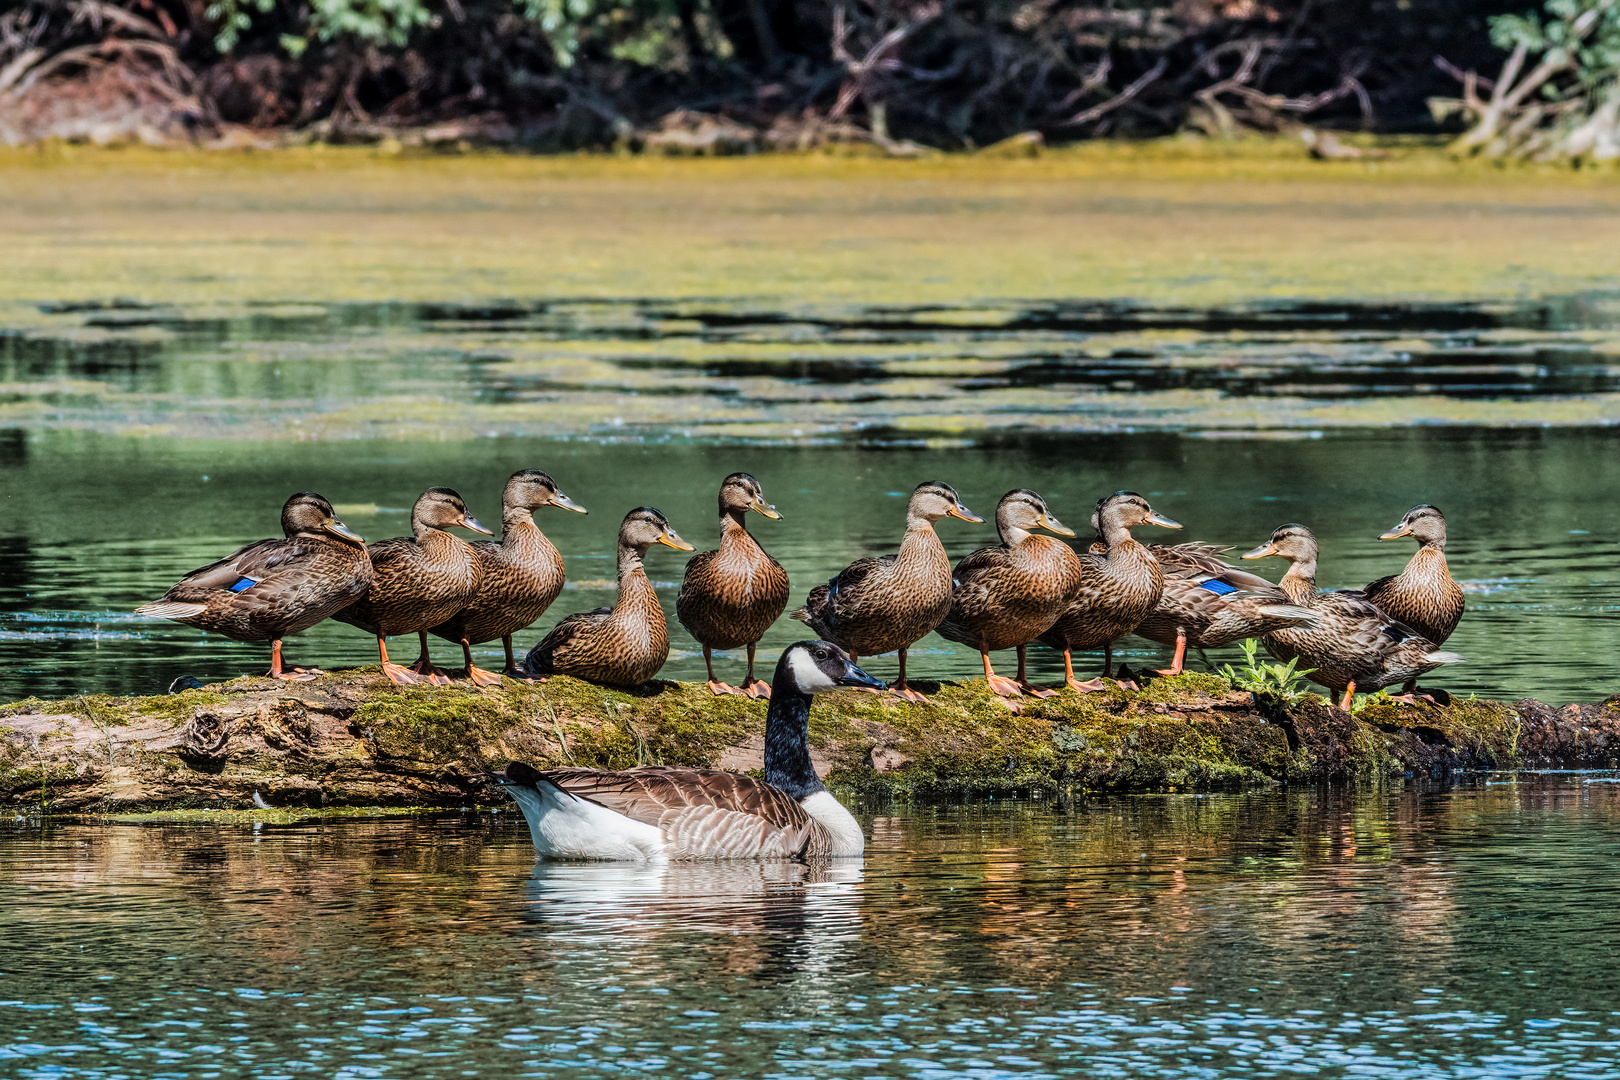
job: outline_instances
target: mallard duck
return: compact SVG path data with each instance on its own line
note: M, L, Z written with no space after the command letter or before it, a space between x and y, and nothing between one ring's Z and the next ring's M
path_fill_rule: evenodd
M479 587L470 602L450 619L428 632L462 646L469 679L477 685L499 685L500 676L472 665L471 645L500 638L505 650L505 675L525 678L514 657L512 634L530 625L544 613L560 592L565 580L563 560L555 547L533 521L533 511L550 505L585 515L587 511L558 490L552 477L539 470L522 470L510 476L503 493L503 534L501 542L482 541L471 544L479 571Z
M1052 626L1070 602L1083 574L1080 561L1070 546L1032 532L1039 527L1070 538L1075 534L1051 514L1041 496L1027 489L1017 489L1006 494L997 506L995 521L1001 545L977 550L956 564L951 612L936 630L942 637L979 649L991 691L1003 697L1017 697L1022 691L1045 697L1056 692L1031 686L1026 677L1026 645ZM993 673L989 652L1016 647L1019 667L1016 680L1009 680Z
M899 675L890 690L904 699L919 703L927 698L906 685L906 649L935 628L948 616L952 602L952 579L950 562L932 524L947 515L975 523L984 521L965 507L951 486L938 481L920 484L911 495L907 509L907 529L898 554L856 560L830 581L811 590L804 606L793 611L789 617L807 623L823 638L847 650L853 663L861 657L899 650Z
M772 520L782 517L764 498L759 482L747 473L734 473L724 479L719 494L720 548L696 555L688 562L676 604L677 619L702 646L711 692L717 695L742 694L752 697L769 697L769 686L754 677L756 644L785 609L789 596L789 578L778 562L762 549L746 528L745 516L751 509ZM741 690L718 681L713 674L711 649L733 649L746 645L748 670Z
M1092 520L1106 547L1106 555L1092 550L1079 555L1083 573L1076 593L1052 627L1038 638L1043 643L1064 653L1066 685L1080 692L1103 689L1103 678L1112 677L1112 642L1135 628L1157 603L1165 580L1158 562L1146 547L1133 539L1129 530L1145 523L1178 530L1180 524L1153 510L1144 497L1133 491L1118 491L1099 500ZM1072 651L1099 648L1106 650L1104 676L1082 683L1073 674Z
M856 667L835 644L804 640L785 649L776 666L765 731L764 780L719 770L652 767L615 772L575 768L540 771L521 763L510 764L496 779L518 804L528 824L537 853L543 858L599 860L733 859L777 860L858 857L864 850L864 835L857 821L824 787L813 767L808 744L808 719L813 695L844 686L882 690L885 685Z
M1318 591L1315 584L1319 545L1310 530L1300 524L1284 524L1263 544L1242 556L1246 560L1280 555L1292 564L1278 586L1293 603L1316 614L1316 625L1273 631L1260 638L1269 652L1283 662L1298 657L1302 668L1310 668L1309 679L1333 691L1343 691L1342 708L1348 710L1356 690L1371 691L1410 680L1445 664L1461 662L1464 658L1456 653L1441 651L1435 643L1384 612L1360 590Z
M1446 523L1440 509L1428 504L1421 504L1409 510L1398 525L1380 536L1380 540L1412 535L1419 543L1419 548L1401 574L1377 579L1362 590L1381 609L1439 645L1443 645L1459 624L1465 605L1462 589L1451 576L1444 552L1447 541ZM1415 679L1406 684L1402 694L1409 697L1415 693Z
M455 526L488 535L492 532L469 515L461 496L449 488L430 488L419 497L412 511L412 536L374 542L369 549L375 576L365 595L338 615L340 620L365 630L377 637L382 671L394 684L407 685L426 680L439 686L451 681L434 668L429 657L427 631L454 615L472 599L479 585L479 567L470 544L444 530ZM408 668L390 662L385 646L388 636L413 632L419 634L421 651L415 666Z
M1175 648L1171 667L1157 673L1172 676L1182 674L1187 646L1199 649L1215 648L1272 631L1314 623L1315 614L1290 602L1288 596L1268 580L1230 565L1218 557L1231 548L1196 542L1177 545L1148 545L1163 570L1164 584L1159 601L1135 629L1135 634Z
M614 686L639 686L653 677L667 660L669 641L666 619L643 566L647 550L656 543L687 552L694 549L676 534L663 514L649 506L630 511L620 526L617 557L619 593L615 606L566 616L526 656L522 669L531 676L561 674Z
M136 609L135 614L174 620L241 641L269 641L271 645L271 678L301 681L313 679L318 669L301 669L282 664L282 639L311 627L353 603L371 585L373 570L363 539L343 525L326 498L310 491L290 496L280 513L284 539L265 539L242 548L226 558L189 573L159 600Z

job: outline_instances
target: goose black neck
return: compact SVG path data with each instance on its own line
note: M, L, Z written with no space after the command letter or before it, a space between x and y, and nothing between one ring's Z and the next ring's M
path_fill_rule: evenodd
M798 690L790 680L778 678L773 686L767 718L764 758L766 781L799 801L826 789L816 774L811 760L808 743L808 720L812 697Z

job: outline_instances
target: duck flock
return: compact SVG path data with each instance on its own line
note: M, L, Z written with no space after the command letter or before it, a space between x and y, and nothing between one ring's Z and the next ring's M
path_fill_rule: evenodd
M1410 696L1420 675L1463 658L1441 649L1463 612L1463 595L1447 569L1445 518L1433 505L1414 506L1382 539L1411 536L1421 545L1403 572L1354 591L1316 589L1317 541L1306 526L1286 523L1242 559L1282 557L1290 567L1276 583L1222 561L1226 548L1200 543L1142 545L1130 531L1143 525L1180 529L1135 492L1119 491L1098 500L1090 522L1097 538L1084 550L1036 531L1074 537L1035 491L1008 491L995 510L1000 544L975 551L952 567L934 526L945 517L981 523L947 483L920 483L907 502L905 534L896 553L852 562L790 614L842 651L852 669L862 656L899 652L899 676L886 691L909 702L927 700L906 683L906 650L931 631L980 651L989 688L1005 698L1058 693L1027 680L1025 649L1035 641L1064 653L1067 688L1096 691L1112 673L1112 642L1131 632L1176 648L1168 675L1181 673L1187 647L1206 649L1256 637L1279 660L1297 659L1311 680L1345 697L1400 684ZM397 684L452 682L430 659L429 634L461 646L467 679L478 685L498 685L502 676L473 665L472 645L501 639L509 678L532 679L560 673L614 686L638 686L657 674L669 654L669 630L643 563L652 546L693 551L658 510L641 506L625 515L618 535L618 598L613 607L567 615L519 661L512 638L548 611L565 584L563 558L534 522L533 512L548 507L585 513L544 471L525 470L512 475L503 492L502 541L467 542L447 531L457 527L489 535L453 489L431 487L414 504L411 536L366 543L338 520L328 499L309 491L293 495L282 508L282 538L259 541L190 574L136 614L170 619L244 641L270 643L272 677L307 681L319 671L283 660L282 639L332 617L376 636L384 675ZM754 673L756 644L788 607L789 576L747 530L748 513L779 519L754 476L737 472L723 479L719 494L720 544L689 559L675 607L679 621L702 647L713 693L769 697L772 689ZM715 678L712 651L746 648L748 672L736 688ZM1103 649L1103 677L1081 682L1073 673L1073 651ZM421 654L408 668L388 659L388 637L417 634ZM1016 678L995 674L990 653L1017 650ZM851 685L873 684L863 672Z

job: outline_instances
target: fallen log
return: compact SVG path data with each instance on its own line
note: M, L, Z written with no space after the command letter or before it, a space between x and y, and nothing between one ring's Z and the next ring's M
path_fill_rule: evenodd
M614 768L651 764L760 769L766 702L711 696L702 684L659 682L626 693L559 676L533 686L507 680L500 687L401 688L368 667L293 685L253 676L164 696L21 701L0 709L0 804L20 812L91 814L164 810L272 807L458 807L503 801L487 775L510 760ZM823 696L812 714L812 745L818 769L842 789L898 797L1225 789L1325 781L1370 782L1487 769L1620 767L1620 698L1555 708L1529 698L1515 703L1455 698L1445 706L1374 699L1353 716L1311 693L1290 702L1258 701L1215 675L1192 673L1152 681L1145 687L1023 701L1015 712L978 682L919 686L933 697L920 707L853 691Z

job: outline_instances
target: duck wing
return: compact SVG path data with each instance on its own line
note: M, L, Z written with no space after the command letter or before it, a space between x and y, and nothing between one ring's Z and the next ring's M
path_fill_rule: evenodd
M790 614L790 618L806 622L824 636L837 632L832 629L858 607L865 593L880 585L885 571L897 562L898 554L890 554L881 557L860 559L850 564L831 580L812 589L804 605Z
M558 670L555 664L556 657L567 652L575 643L608 620L615 610L611 607L601 607L588 612L571 614L560 620L546 636L529 651L523 663L524 667L533 674L549 674Z
M700 858L749 858L771 853L790 858L805 853L819 832L815 822L798 802L776 787L750 777L718 770L679 768L644 768L614 772L584 769L554 769L537 775L572 797L589 800L626 817L659 828L675 857Z

